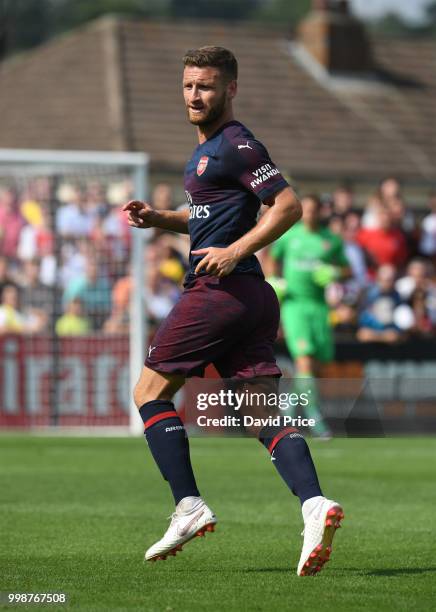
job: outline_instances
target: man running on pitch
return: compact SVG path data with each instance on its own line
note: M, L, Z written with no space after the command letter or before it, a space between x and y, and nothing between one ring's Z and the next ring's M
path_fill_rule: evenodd
M301 206L293 192L271 160L266 149L246 127L233 118L232 101L237 91L237 62L231 51L218 47L204 47L188 52L184 58L183 90L189 121L197 127L199 143L186 167L184 181L189 210L177 211L155 211L146 202L132 201L124 206L130 225L140 228L155 227L191 235L190 267L182 296L154 336L141 376L134 390L134 398L144 423L146 440L163 477L169 482L176 506L169 528L161 539L146 551L145 559L152 561L172 555L196 535L213 530L217 519L200 496L192 469L186 432L171 400L188 376L201 376L207 364L213 363L222 378L251 379L258 377L279 377L281 373L274 358L273 347L279 322L279 306L273 289L265 282L262 271L254 253L274 241L301 218ZM297 571L299 575L314 575L328 559L335 530L343 516L341 505L323 497L307 444L296 430L279 426L262 428L258 437L273 456L275 466L290 489L300 498L305 526L303 548ZM270 207L257 223L257 216L261 202Z

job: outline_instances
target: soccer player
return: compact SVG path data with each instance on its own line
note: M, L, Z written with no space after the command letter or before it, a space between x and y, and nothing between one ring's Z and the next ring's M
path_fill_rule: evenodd
M282 272L286 285L281 311L282 322L286 343L295 363L295 392L308 391L309 403L306 409L307 416L315 420L314 434L322 438L329 438L331 434L319 410L319 398L316 380L322 363L327 363L334 358L334 345L329 317L329 313L325 298L325 287L331 282L347 276L349 272L349 266L340 237L321 225L320 219L321 203L317 195L308 195L302 199L303 212L301 221L279 238L271 247L270 253L275 261L283 260Z
M184 58L183 91L189 121L196 127L199 143L186 166L184 181L189 210L173 211L155 211L146 202L132 201L124 206L130 225L140 228L155 227L191 235L190 267L182 296L153 338L144 367L134 391L134 398L144 423L146 440L160 471L171 487L176 506L169 528L161 539L146 551L145 559L152 561L176 554L185 542L214 529L217 519L200 495L191 466L188 439L182 422L176 412L171 398L189 376L202 375L206 365L213 363L222 377L242 380L257 377L280 377L273 351L279 320L279 306L273 290L265 281L255 252L278 238L301 217L301 207L293 192L271 160L265 148L244 125L233 118L232 101L237 91L237 62L231 51L218 47L204 47L188 52ZM275 466L291 490L300 498L305 526L303 549L297 572L300 576L317 573L328 558L335 529L343 516L341 505L323 497L307 444L297 430L281 427L268 427L259 431L259 438L273 456ZM261 201L269 207L257 223L257 216Z

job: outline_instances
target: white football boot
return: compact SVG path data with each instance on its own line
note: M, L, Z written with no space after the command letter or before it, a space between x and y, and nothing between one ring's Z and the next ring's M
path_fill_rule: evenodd
M145 553L145 561L165 560L168 555L175 556L178 551L182 551L182 545L193 539L196 536L204 536L206 532L213 532L217 521L216 517L213 512L209 509L201 497L186 497L180 501L171 517L171 523L163 538L151 546Z
M297 573L300 576L314 575L320 571L325 563L329 561L330 556L332 549L332 543L335 532L340 526L340 522L344 517L343 509L339 503L320 496L306 501L302 508L305 526L302 535L304 535L303 548L298 566Z

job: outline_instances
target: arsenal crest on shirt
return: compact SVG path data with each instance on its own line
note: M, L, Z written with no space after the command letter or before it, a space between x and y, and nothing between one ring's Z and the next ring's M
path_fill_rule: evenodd
M208 161L208 156L202 156L199 161L197 167L197 175L200 176L204 173L207 167Z

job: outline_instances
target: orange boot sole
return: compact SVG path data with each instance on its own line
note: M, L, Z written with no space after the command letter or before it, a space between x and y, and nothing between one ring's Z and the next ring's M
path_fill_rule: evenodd
M310 554L300 573L300 576L304 576L315 575L320 572L325 564L329 561L332 550L332 543L336 530L341 527L341 522L344 518L344 512L340 506L336 506L329 510L325 522L325 527L322 542Z

